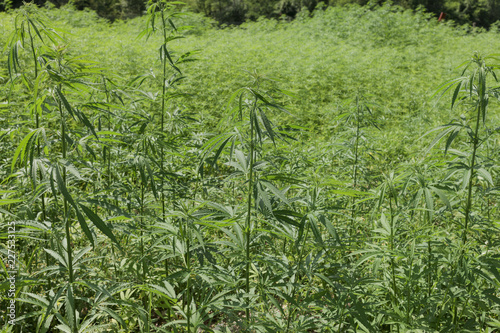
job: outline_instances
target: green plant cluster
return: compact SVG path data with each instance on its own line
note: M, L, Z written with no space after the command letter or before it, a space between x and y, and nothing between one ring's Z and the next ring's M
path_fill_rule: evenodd
M284 16L292 19L302 10L312 11L317 8L324 8L328 6L341 6L354 4L372 6L381 5L387 1L380 0L328 0L324 1L314 0L200 0L190 0L188 3L193 10L201 12L221 23L228 24L240 23L246 20L255 20L260 17L270 18ZM469 24L488 28L500 19L500 2L484 0L395 0L387 2L407 9L416 10L423 8L437 16L444 12L446 19L453 20L460 24Z
M58 8L70 4L79 10L91 10L96 12L99 16L111 21L127 19L143 15L146 10L146 5L147 1L143 0L75 0L71 1L67 0L33 0L29 1L17 0L2 0L0 3L0 11L9 11L13 9L21 7L23 4L28 3L34 4L40 7L44 7L51 8L56 7Z
M177 3L188 10L201 13L215 20L220 24L231 25L240 24L248 20L254 21L262 17L269 18L275 18L284 17L288 19L293 19L300 12L304 10L311 12L315 9L330 6L359 5L376 6L387 2L394 5L400 6L404 9L418 10L423 8L437 16L444 12L446 19L455 21L460 24L467 24L487 28L500 20L500 5L499 1L483 0L395 0L391 1L377 0L243 0L186 0L182 2L169 0L172 3ZM146 0L75 0L70 3L80 10L90 9L98 13L102 17L112 21L119 19L128 19L145 14ZM58 7L68 4L69 0L37 0L33 2L40 6ZM4 0L0 5L1 11L17 8L24 3L20 0Z
M264 19L218 30L203 16L179 11L168 1L149 1L146 16L112 24L94 14L67 6L50 10L28 5L0 17L2 52L0 56L0 269L0 308L6 309L12 298L16 304L16 325L2 322L2 333L97 332L494 332L500 329L500 218L499 208L500 114L499 56L488 56L500 47L498 32L440 22L431 14L387 5L335 7L299 13L294 21ZM12 271L16 270L14 298L8 295ZM15 252L15 268L9 258Z

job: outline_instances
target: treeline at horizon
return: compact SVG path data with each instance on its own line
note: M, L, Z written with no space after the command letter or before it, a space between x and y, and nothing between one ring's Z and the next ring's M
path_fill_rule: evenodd
M469 24L473 26L488 28L500 19L500 0L395 0L391 1L375 0L326 0L322 1L316 0L183 0L185 10L201 13L213 19L220 25L238 25L246 21L254 21L260 17L271 18L282 18L290 20L294 19L297 13L303 10L313 11L318 8L324 8L328 6L338 6L354 4L365 6L376 6L388 2L406 9L418 10L423 8L428 12L433 13L437 16L443 13L446 20L452 20L459 24ZM146 14L146 0L32 0L37 6L59 7L70 3L80 10L90 9L96 11L98 15L111 21L128 19ZM0 5L0 12L21 7L25 0L1 0Z

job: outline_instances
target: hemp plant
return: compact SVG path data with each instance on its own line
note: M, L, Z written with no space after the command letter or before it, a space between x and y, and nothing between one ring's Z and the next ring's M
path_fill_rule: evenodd
M491 86L492 82L497 83L498 79L495 71L499 68L499 64L490 64L492 60L499 61L495 56L482 57L479 53L475 53L471 59L462 64L464 68L460 77L444 83L435 94L440 93L440 97L449 90L453 89L451 104L452 110L462 103L469 114L462 114L459 120L455 120L446 125L441 126L431 131L441 130L429 147L427 152L443 138L447 137L444 153L452 153L456 158L449 162L448 171L449 176L459 175L458 184L461 189L458 193L463 195L462 204L462 212L464 219L461 229L460 243L456 252L455 260L452 264L451 270L453 274L452 287L462 292L460 293L450 290L447 294L450 298L452 323L451 321L449 330L458 331L464 311L459 309L464 309L470 301L470 295L476 292L476 283L471 283L477 279L472 269L479 257L486 263L492 260L477 253L472 257L471 253L475 249L469 238L470 229L478 225L483 218L475 208L475 204L481 203L475 198L481 195L480 191L474 191L475 185L483 180L493 187L494 183L492 175L487 169L488 156L483 155L483 146L499 129L489 129L488 122L488 109L491 100L500 98L500 88L496 85ZM452 143L459 138L465 137L463 144L467 149L461 150L451 148ZM482 264L486 267L493 264ZM464 137L460 132L465 132Z
M437 196L444 205L444 208L450 211L452 210L452 206L448 197L447 191L451 189L450 185L443 181L433 181L429 175L438 171L435 165L425 165L421 167L416 167L412 170L412 174L407 181L407 185L405 190L411 193L411 199L408 206L411 210L410 216L412 219L416 216L415 212L420 210L420 219L423 223L420 227L427 231L427 265L428 269L427 274L427 296L431 298L433 282L436 274L434 262L435 260L431 245L438 242L432 239L435 235L434 228L434 222L436 209L435 206L435 197Z
M208 155L215 151L215 156L209 161L213 169L226 145L231 142L230 160L239 144L247 152L247 156L239 162L245 164L239 169L244 171L247 183L246 204L246 216L243 230L245 247L244 290L247 295L251 297L250 278L252 232L256 227L255 217L256 209L263 206L269 208L265 203L269 201L261 187L256 175L260 163L257 159L262 150L266 137L275 145L277 139L284 139L284 132L270 121L268 115L270 111L277 110L289 113L275 98L277 93L291 95L286 91L278 89L273 86L267 88L266 84L273 82L254 71L251 75L253 82L250 86L246 86L235 91L229 100L228 105L230 111L227 118L238 119L236 126L238 130L221 134L211 139L203 146L202 155L199 171L203 175L204 165L207 161ZM246 325L250 326L250 306L245 306Z
M168 175L175 171L169 170L167 173L166 166L166 155L165 148L168 146L174 146L168 141L172 141L173 133L166 132L167 108L169 102L178 97L185 95L176 90L176 86L183 78L179 65L186 62L193 61L190 57L196 52L187 52L176 57L170 47L171 42L184 37L179 34L179 30L185 29L185 27L178 27L174 24L173 19L183 14L175 11L175 6L183 3L179 2L172 2L165 0L148 0L148 4L146 29L141 32L139 37L145 36L148 40L154 33L160 33L162 43L159 48L159 53L162 71L160 76L161 90L159 111L160 115L160 123L159 130L155 131L155 135L159 138L158 143L158 159L157 163L159 167L159 200L161 203L161 219L164 223L167 212L165 191L166 193L166 187L165 182ZM167 258L164 263L166 277L169 273L169 263ZM175 204L174 197L170 203Z
M26 20L21 23L18 31L14 33L11 42L19 35L21 39L13 43L10 54L12 58L9 62L13 72L19 70L19 63L17 46L22 43L22 38L27 32L30 37L30 45L34 60L35 76L33 80L34 84L24 83L33 94L33 101L29 103L31 113L35 115L35 123L36 129L28 133L21 141L14 154L11 167L13 174L20 178L25 174L29 176L33 187L31 193L32 201L41 196L42 201L41 216L44 222L51 221L50 232L55 237L50 239L50 248L44 248L46 255L60 265L55 270L65 273L67 280L54 294L50 301L36 303L33 296L27 293L25 302L46 307L45 312L38 323L37 331L45 332L51 324L54 310L61 329L73 333L85 331L80 320L75 291L79 286L77 280L83 257L92 248L86 247L80 250L74 250L74 225L75 217L88 241L95 247L96 235L87 222L85 216L112 241L118 243L109 226L91 209L85 205L85 199L74 190L84 180L77 166L84 164L80 154L85 150L92 152L91 148L85 144L81 133L94 137L98 143L99 139L93 125L84 111L86 107L85 102L81 103L73 102L76 95L80 101L86 100L92 89L87 79L98 72L94 63L85 61L78 57L73 57L69 54L67 46L56 44L56 38L51 33L47 36L54 44L35 47L34 38L35 32L42 42L43 38L39 30L52 31L41 22L26 15ZM59 313L59 308L56 304L62 296L64 298L65 318ZM52 285L49 276L57 275L47 259L47 271L55 274L47 274L50 288ZM13 172L19 164L30 172ZM40 118L45 115L46 128L40 127ZM46 199L51 202L50 215L45 204ZM23 74L23 82L32 79ZM82 125L81 130L75 130L75 124ZM39 177L40 184L36 185Z
M166 126L166 113L167 103L176 98L185 95L175 90L176 86L183 78L182 73L178 66L183 63L195 60L190 58L195 52L187 52L177 57L174 56L169 44L176 40L184 37L177 32L186 27L177 28L172 19L183 14L175 11L175 5L183 4L180 2L170 2L166 0L149 0L147 14L147 28L140 33L139 37L146 36L148 38L155 33L160 32L162 40L159 50L162 71L161 75L160 116L160 128L158 134L163 141L167 135L165 132ZM165 145L160 143L159 151L161 178L160 176L161 190L160 197L162 208L162 218L164 221L166 215L164 182L165 178Z
M64 41L58 32L47 25L45 18L38 13L36 5L32 4L26 4L19 11L15 18L14 24L15 28L8 38L5 48L8 52L7 66L11 87L15 85L16 81L21 80L24 85L33 97L28 106L30 115L34 120L34 129L22 140L28 145L33 145L30 172L32 191L40 194L41 213L40 217L43 224L47 220L46 197L43 184L44 173L46 169L42 147L46 145L47 138L45 133L45 129L41 127L42 107L44 98L43 94L38 93L43 80L41 76L43 56L44 48L41 46L49 46ZM22 63L23 51L27 52L30 63ZM50 259L46 253L46 264L49 265Z
M476 219L473 213L473 189L477 176L481 176L493 186L493 180L491 175L482 163L483 157L480 149L495 131L488 131L487 123L489 102L491 97L500 99L500 88L496 86L491 87L489 77L498 82L495 70L500 68L499 64L486 64L489 60L499 60L492 56L483 57L475 52L472 59L462 64L464 68L460 77L444 83L437 91L441 96L449 90L454 88L451 104L452 109L463 102L472 114L468 117L462 114L461 121L455 121L437 128L431 131L442 130L429 146L428 151L443 138L447 136L445 154L449 151L451 145L461 131L465 131L468 138L469 151L453 150L459 159L450 163L450 171L453 173L462 172L461 187L466 191L464 209L464 221L461 238L463 246L467 241L470 224ZM472 70L466 75L468 69Z
M347 111L343 112L338 116L336 118L337 121L341 121L347 126L347 131L352 133L345 144L349 150L349 156L352 161L352 187L355 192L359 187L359 177L362 160L362 149L367 139L367 135L363 129L373 127L380 130L379 126L374 118L372 109L375 104L368 102L364 96L358 93L355 98L347 100L343 105L347 105ZM355 205L356 196L354 191L351 200L351 224L349 228L349 237L353 236L354 225L357 212Z

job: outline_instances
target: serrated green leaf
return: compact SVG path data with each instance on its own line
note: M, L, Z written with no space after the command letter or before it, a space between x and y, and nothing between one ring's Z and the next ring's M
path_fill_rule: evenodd
M111 240L121 249L121 245L115 237L111 230L105 222L95 213L89 208L84 205L80 203L79 205L86 215L98 229L102 232Z

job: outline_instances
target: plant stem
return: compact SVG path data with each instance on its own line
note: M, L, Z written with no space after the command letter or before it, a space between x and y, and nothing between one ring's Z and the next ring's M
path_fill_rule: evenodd
M144 252L144 239L143 241L144 233L144 222L143 218L144 210L144 205L145 185L141 183L141 192L140 221L140 249L141 253L142 269L142 282L144 283L146 279L146 273L147 269L146 266L146 262Z
M391 261L391 272L392 276L393 292L393 300L394 304L395 304L398 298L398 294L396 280L395 267L394 256L393 251L394 253L394 237L395 239L394 230L395 229L394 222L394 211L392 201L392 197L393 196L389 197L390 208L391 218L391 230L390 239ZM399 324L396 324L397 329L398 333L399 333Z
M355 148L355 159L353 167L353 188L356 189L357 187L358 160L358 151L360 132L360 116L359 95L356 98L356 137L354 150ZM351 205L351 226L349 232L349 237L352 238L352 234L355 226L355 222L356 212L354 205L355 201L355 197L353 195Z
M309 228L306 228L305 234L304 236L302 245L300 251L298 255L297 266L299 268L296 273L297 279L296 283L293 288L291 296L291 300L295 298L296 288L300 280L299 276L300 272L300 265L303 259L304 251L309 231ZM290 310L287 320L287 326L285 332L286 333L288 333L290 328L291 320L292 316L295 312L297 308L297 306L293 306L293 310ZM292 307L292 305L289 306Z
M104 145L104 157L107 169L106 171L107 175L107 185L109 191L112 184L111 165L111 149ZM115 246L113 242L111 242L111 248L113 259L113 265L114 271L116 276L120 275L119 274L116 264L116 257L114 247ZM102 78L106 97L106 103L109 104L110 102L110 98L109 93L106 82L106 79L103 74ZM109 132L111 132L111 119L109 107L106 107L108 112L106 117L107 121L107 127Z
M188 333L192 332L191 331L191 309L190 304L191 306L192 298L190 288L191 288L190 284L191 276L191 269L190 246L190 242L189 223L189 219L186 218L185 229L184 236L185 234L186 240L186 261L187 271L189 275L187 280L187 284L186 291L187 292L186 299L187 311L186 309L187 319L187 327Z
M480 124L481 111L481 106L484 103L479 102L477 108L477 114L475 131L473 139L473 148L471 160L470 165L470 176L468 184L468 192L465 213L465 221L464 228L462 236L462 245L465 245L467 238L467 233L470 219L470 215L472 202L472 187L474 175L475 174L474 170L476 159L476 154L479 143L479 139L478 135Z
M35 49L33 36L31 32L31 27L28 23L28 32L30 39L30 43L34 64L34 68L35 72L34 77L34 81L36 81L38 77L38 63ZM47 217L45 203L45 193L41 193L42 217L42 222L46 222L45 221ZM34 110L35 114L35 127L36 129L40 128L40 118L35 106ZM36 148L37 146L37 155L40 159L41 153L41 149L39 140L38 138ZM46 259L46 263L47 267L50 266L50 261L48 253L45 253ZM51 288L51 277L47 278L49 288ZM42 182L42 173L40 169L38 173L41 180ZM33 104L36 105L36 103Z
M252 197L253 193L253 180L254 148L254 114L256 107L257 97L255 97L254 105L250 113L250 147L249 152L250 156L250 160L249 164L250 170L248 185L247 215L245 228L246 246L246 261L245 284L245 288L247 295L250 291L250 284L249 280L250 272L250 248L251 226ZM246 315L246 322L248 326L250 322L250 311L248 307L245 311Z
M163 136L164 131L165 105L165 101L166 85L165 83L166 79L166 75L167 63L165 58L167 54L163 54L162 61L163 68L162 85L161 111L161 132ZM162 212L162 219L164 223L165 217L165 207L164 184L164 148L161 144L160 150L161 162L160 160L161 174L161 186L162 192L161 190ZM163 33L164 45L164 52L166 52L166 45L167 41L165 19L164 14L164 10L161 11Z
M160 179L161 193L162 221L165 222L166 211L165 202L165 185L164 181L165 173L165 161L164 148L163 143L160 147L160 163L161 175ZM161 127L160 125L162 137L164 133L165 112L166 76L167 69L166 54L163 54L163 56L161 59L163 67L162 86L161 109ZM164 51L166 51L167 38L166 31L166 26L164 12L164 8L162 8L161 12L163 35ZM169 273L169 261L166 257L164 261L165 273L165 277L168 277ZM171 311L169 306L167 316L170 321L171 315Z
M68 256L69 287L67 288L72 288L74 281L73 268L72 249L70 227L70 220L68 214L68 204L67 199L63 197L63 210L65 226L66 241L66 245ZM60 99L58 97L58 108L60 113L61 121L61 130L62 150L62 154L63 160L66 160L67 153L66 140L65 120ZM69 315L72 321L71 326L72 333L77 333L78 331L76 323L76 313ZM62 166L62 177L65 187L66 185L66 170L65 166ZM62 94L61 89L61 83L58 87L60 93Z

